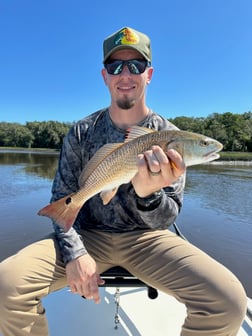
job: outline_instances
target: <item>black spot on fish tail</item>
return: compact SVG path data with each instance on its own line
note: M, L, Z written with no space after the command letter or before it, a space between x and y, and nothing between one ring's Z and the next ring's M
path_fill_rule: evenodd
M68 197L65 202L66 205L70 204L72 201L71 197Z

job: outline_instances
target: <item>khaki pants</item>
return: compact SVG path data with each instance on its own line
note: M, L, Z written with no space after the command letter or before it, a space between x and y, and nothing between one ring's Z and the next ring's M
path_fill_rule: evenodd
M167 230L159 230L155 231L140 231L116 234L93 231L84 231L83 234L86 248L97 262L99 271L102 272L114 265L122 266L151 286L173 296L186 305L188 314L181 331L181 335L186 336L206 335L213 336L235 336L243 320L246 310L247 299L242 286L233 274L223 266L189 243ZM23 336L27 335L44 336L48 335L48 327L44 309L41 303L41 299L52 292L67 286L64 267L54 235L28 246L15 255L7 259L0 264L0 329L4 336Z

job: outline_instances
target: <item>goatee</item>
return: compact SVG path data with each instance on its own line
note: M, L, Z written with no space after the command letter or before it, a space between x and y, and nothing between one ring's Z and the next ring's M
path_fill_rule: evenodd
M121 99L116 101L117 105L119 108L127 110L132 108L135 104L135 100L131 99L131 100L127 98L123 98L125 99Z

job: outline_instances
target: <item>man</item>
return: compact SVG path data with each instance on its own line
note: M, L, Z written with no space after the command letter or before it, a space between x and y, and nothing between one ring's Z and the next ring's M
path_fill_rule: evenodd
M173 296L186 305L188 314L181 331L182 336L210 335L221 336L232 336L236 335L245 315L246 307L246 296L240 283L231 272L188 242L183 240L167 229L175 220L181 210L185 175L185 166L181 157L176 151L170 150L166 153L157 145L138 156L138 172L130 183L122 185L113 199L104 207L98 194L86 202L79 213L73 227L66 233L54 223L55 234L31 245L1 263L0 268L0 325L3 336L40 335L48 335L47 324L41 300L47 294L69 285L71 291L99 303L100 299L98 286L104 282L99 275L112 266L119 265L124 267L143 281L164 292ZM152 79L151 54L150 40L146 35L126 26L104 40L104 65L102 75L111 95L111 103L109 107L94 113L80 121L71 129L65 139L52 189L52 202L79 189L78 178L88 161L100 147L107 143L122 142L124 138L126 129L133 125L138 125L155 129L172 129L177 128L146 106L145 95L146 87Z

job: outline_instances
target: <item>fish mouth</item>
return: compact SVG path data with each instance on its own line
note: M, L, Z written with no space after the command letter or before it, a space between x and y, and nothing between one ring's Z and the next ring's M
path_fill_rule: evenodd
M222 144L218 142L216 146L216 148L202 156L208 161L210 161L220 158L220 154L217 152L219 152L223 149L223 145Z
M220 153L219 155L216 151L212 151L210 152L205 154L204 156L208 161L210 160L214 160L220 158Z
M211 158L216 159L220 158L220 154L216 153L211 153L213 154L209 154L211 155L207 157L211 157L209 158L213 159Z

